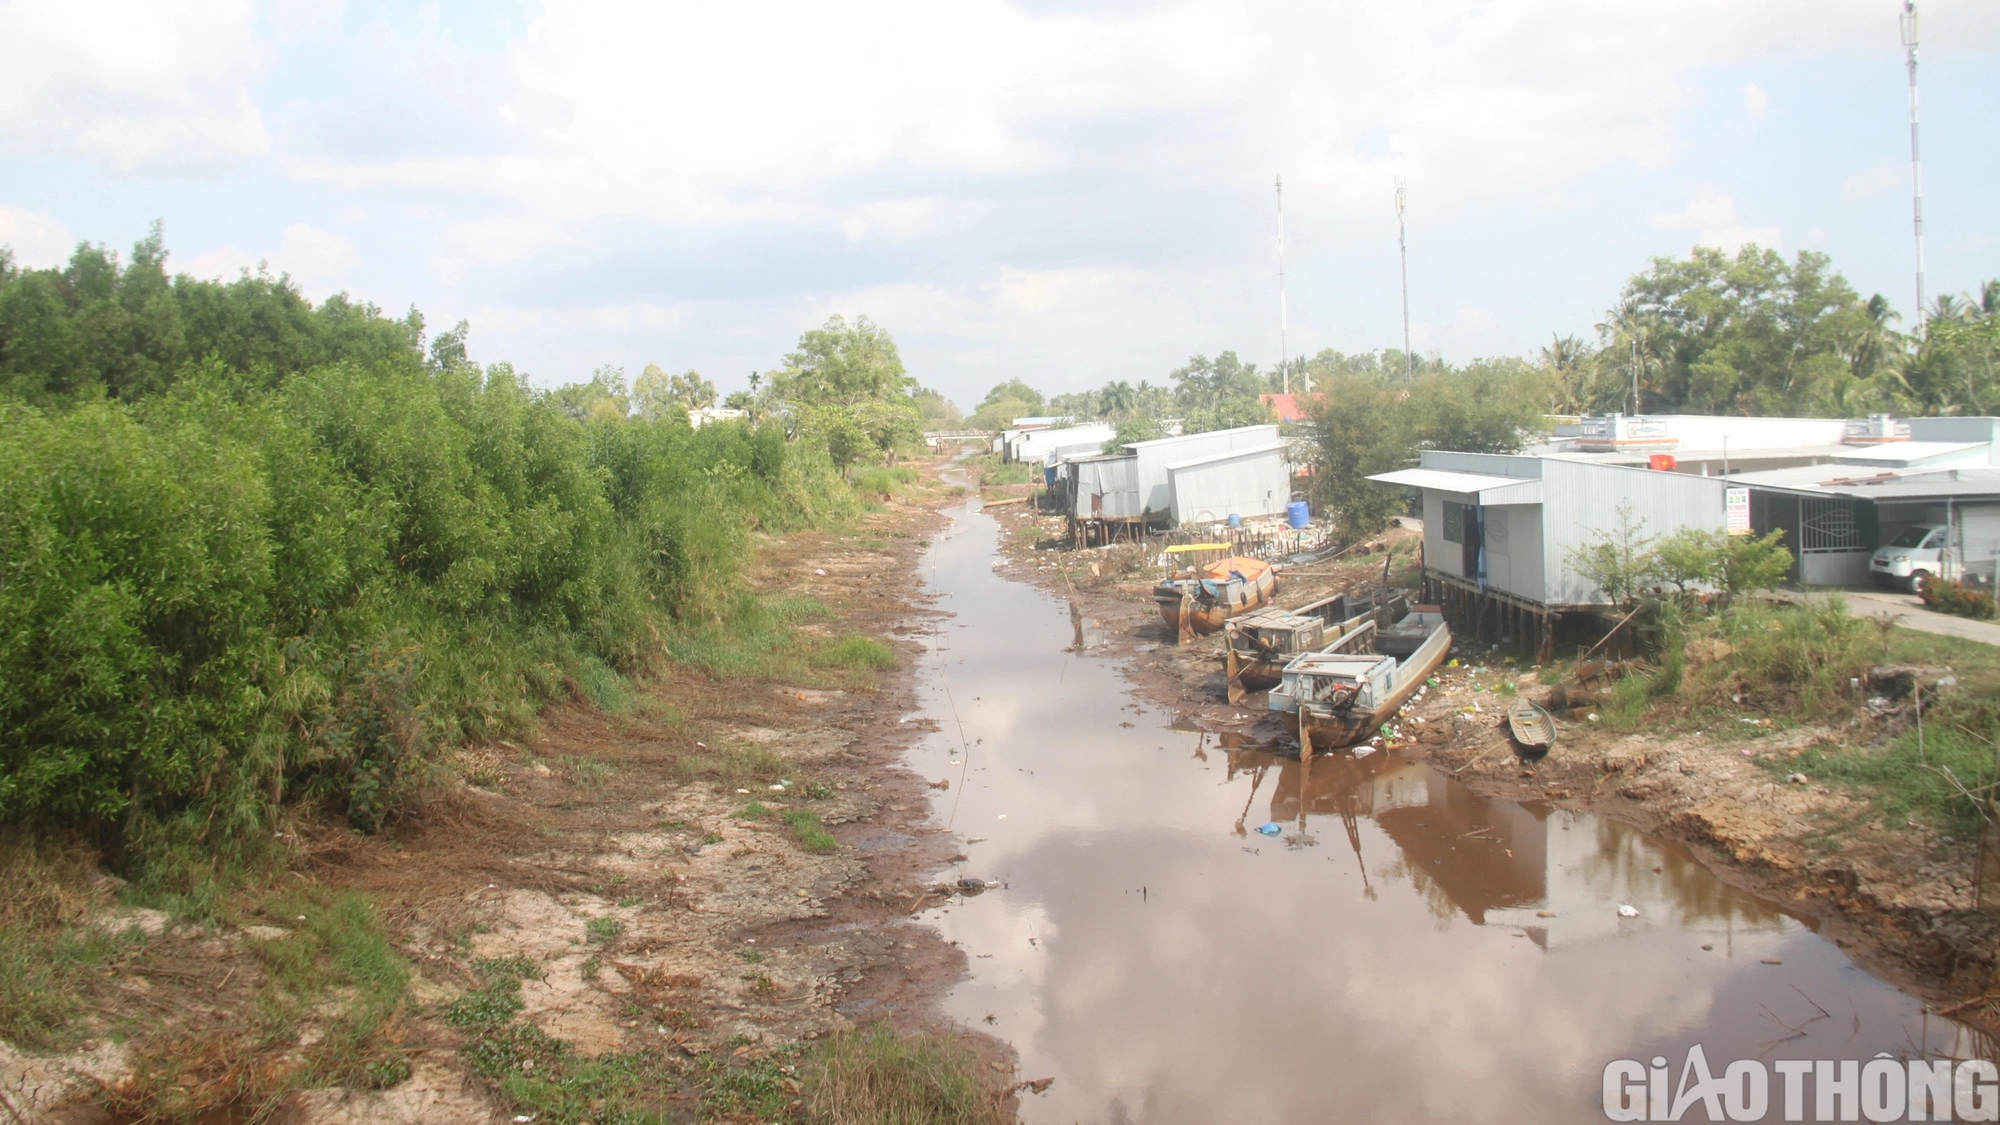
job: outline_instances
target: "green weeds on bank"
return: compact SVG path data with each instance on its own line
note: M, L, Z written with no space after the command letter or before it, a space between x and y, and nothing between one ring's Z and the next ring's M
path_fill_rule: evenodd
M2000 773L1995 741L2000 739L2000 652L1985 644L1896 628L1852 616L1839 595L1786 604L1748 599L1722 615L1704 616L1670 603L1655 614L1657 642L1653 668L1615 683L1602 719L1613 729L1701 730L1709 738L1756 740L1786 728L1825 723L1849 733L1850 742L1818 742L1794 754L1759 756L1758 761L1778 777L1801 771L1814 780L1850 787L1866 795L1872 815L1898 822L1915 817L1940 830L1968 834L1993 813L1990 803L1966 795L1989 794ZM1869 672L1880 664L1928 668L1922 746L1908 699L1901 700L1891 727L1856 724L1870 695ZM1956 682L1932 693L1931 685L1948 675Z
M754 1120L819 1125L998 1125L1005 1120L997 1094L981 1085L974 1053L951 1040L926 1033L902 1036L883 1026L835 1035L813 1044L793 1044L742 1059L736 1052L750 1042L738 1036L693 1060L667 1054L667 1046L589 1056L521 1019L520 983L535 976L533 964L486 961L474 966L487 981L449 1006L445 1020L468 1036L463 1052L475 1073L491 1081L510 1111L556 1125L652 1125L682 1118L674 1107L694 1100L701 1120ZM660 1027L687 1022L662 1013Z

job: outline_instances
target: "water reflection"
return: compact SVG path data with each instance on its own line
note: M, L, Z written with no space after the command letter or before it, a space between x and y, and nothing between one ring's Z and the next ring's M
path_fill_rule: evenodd
M928 773L960 754L943 688L949 684L970 745L969 777L938 810L976 843L959 873L1006 880L1006 888L931 913L938 927L972 953L972 976L946 1000L955 1017L1009 1039L1029 1077L1056 1076L1055 1087L1024 1105L1024 1121L1593 1121L1603 1062L1702 1043L1712 1057L1865 1058L1877 1050L1946 1049L1957 1030L1863 972L1791 916L1711 879L1688 855L1613 823L1540 805L1481 799L1428 766L1387 755L1279 758L1235 736L1208 733L1133 700L1114 663L1079 652L1078 618L1065 603L991 573L992 521L969 514L933 543L938 588L961 627L940 631L922 692L943 732L913 753ZM1807 1024L1809 1001L1843 1017Z

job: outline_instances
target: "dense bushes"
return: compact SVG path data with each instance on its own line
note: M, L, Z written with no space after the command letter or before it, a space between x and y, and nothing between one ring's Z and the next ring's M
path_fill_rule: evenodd
M1932 579L1925 582L1919 591L1921 599L1928 608L1942 612L1983 620L1993 618L1996 614L1995 598L1991 592L1961 582L1945 579Z
M364 829L376 826L428 745L517 727L585 667L634 668L660 649L656 617L712 618L728 605L750 527L792 528L852 502L824 454L738 423L692 430L678 413L660 421L601 414L576 419L503 366L484 371L461 361L424 365L412 347L401 356L314 368L277 380L214 363L182 368L164 390L124 403L37 406L0 396L0 817L78 818L118 832L194 809L211 831L262 824L275 798L297 791L332 802Z

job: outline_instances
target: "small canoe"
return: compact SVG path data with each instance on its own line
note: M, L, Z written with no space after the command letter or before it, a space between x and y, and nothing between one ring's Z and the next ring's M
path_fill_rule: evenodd
M1219 631L1228 620L1270 603L1276 592L1276 574L1267 562L1234 555L1200 567L1192 575L1162 581L1152 593L1165 623L1175 632L1179 643Z
M1546 749L1553 746L1556 739L1556 728L1554 720L1546 710L1526 698L1518 698L1506 711L1506 721L1513 738L1524 749Z

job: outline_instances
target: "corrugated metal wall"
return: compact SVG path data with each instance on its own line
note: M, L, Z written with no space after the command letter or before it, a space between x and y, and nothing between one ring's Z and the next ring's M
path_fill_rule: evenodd
M1076 482L1073 513L1079 518L1136 519L1143 515L1136 473L1136 457L1129 455L1071 462Z
M1277 425L1261 425L1137 443L1130 446L1137 458L1137 484L1146 511L1170 512L1172 503L1166 466L1231 451L1276 443L1279 439Z
M1177 524L1223 522L1231 514L1247 518L1283 514L1290 497L1289 471L1283 448L1272 448L1193 466L1185 466L1168 470L1171 513Z
M1549 460L1543 462L1544 573L1548 576L1546 601L1552 604L1580 604L1601 601L1601 596L1567 565L1570 552L1599 539L1596 532L1617 530L1620 505L1629 504L1632 521L1644 536L1662 537L1686 527L1725 530L1724 480L1620 466Z

